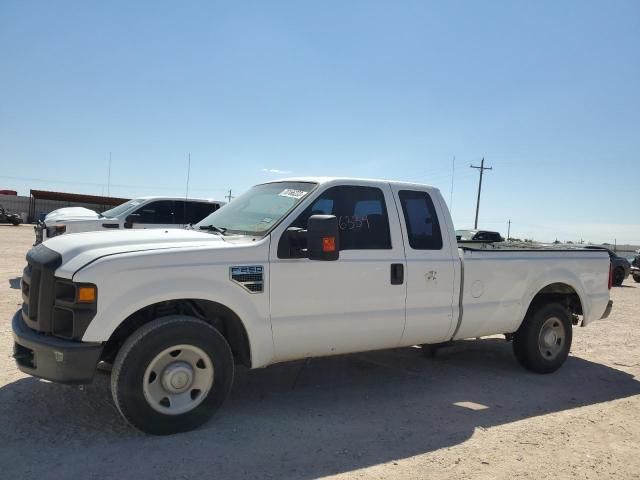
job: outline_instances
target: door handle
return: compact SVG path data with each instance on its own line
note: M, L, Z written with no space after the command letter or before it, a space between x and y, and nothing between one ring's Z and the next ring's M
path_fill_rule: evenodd
M392 285L400 285L404 283L404 264L400 263L391 264L391 271L390 280Z

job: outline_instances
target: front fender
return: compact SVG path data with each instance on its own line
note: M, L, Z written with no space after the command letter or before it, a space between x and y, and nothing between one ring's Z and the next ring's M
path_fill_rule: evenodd
M86 267L74 275L74 281L95 283L98 288L98 305L97 312L87 329L82 340L89 342L106 342L118 326L131 315L143 308L158 302L182 299L199 299L220 303L233 311L240 319L246 331L250 347L252 367L259 367L268 364L273 358L274 350L269 311L268 282L268 269L265 269L265 293L251 293L229 279L229 264L174 266L167 265L135 268L137 267L124 268L122 261L115 261L112 256L109 261L98 261ZM109 275L109 270L118 271L117 275Z

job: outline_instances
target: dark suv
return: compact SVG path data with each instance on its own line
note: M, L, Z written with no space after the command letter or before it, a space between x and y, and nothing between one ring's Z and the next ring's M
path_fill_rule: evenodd
M636 251L636 254L633 259L631 263L631 274L635 282L640 283L640 249Z
M604 247L592 246L585 246L586 249L603 250L608 252L610 258L613 278L613 285L618 286L622 285L623 281L630 275L631 265L627 259L618 255L614 252ZM639 279L635 281L640 281L640 277Z
M505 239L501 236L499 232L480 230L456 230L456 239L459 241L473 241L496 242L503 242Z

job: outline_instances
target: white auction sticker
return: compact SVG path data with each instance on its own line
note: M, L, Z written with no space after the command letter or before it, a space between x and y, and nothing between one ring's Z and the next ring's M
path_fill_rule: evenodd
M302 198L307 192L301 190L291 189L285 189L278 195L280 196L298 199Z

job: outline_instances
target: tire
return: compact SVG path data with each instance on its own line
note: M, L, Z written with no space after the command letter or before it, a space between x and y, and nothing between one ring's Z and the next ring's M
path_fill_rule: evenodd
M572 340L572 323L568 312L560 303L540 303L531 306L522 324L513 337L513 348L516 358L525 368L534 372L544 374L554 372L562 366L570 351Z
M148 434L165 435L188 431L201 426L221 407L229 394L233 382L234 360L229 345L220 332L210 325L193 317L177 315L157 319L139 328L126 341L116 356L111 375L111 391L116 406L126 421L134 427ZM178 385L179 391L167 390Z
M640 274L636 275L633 275L633 278L636 283L640 283Z
M617 267L614 269L613 276L613 285L616 286L621 286L624 280L624 269L621 267Z

